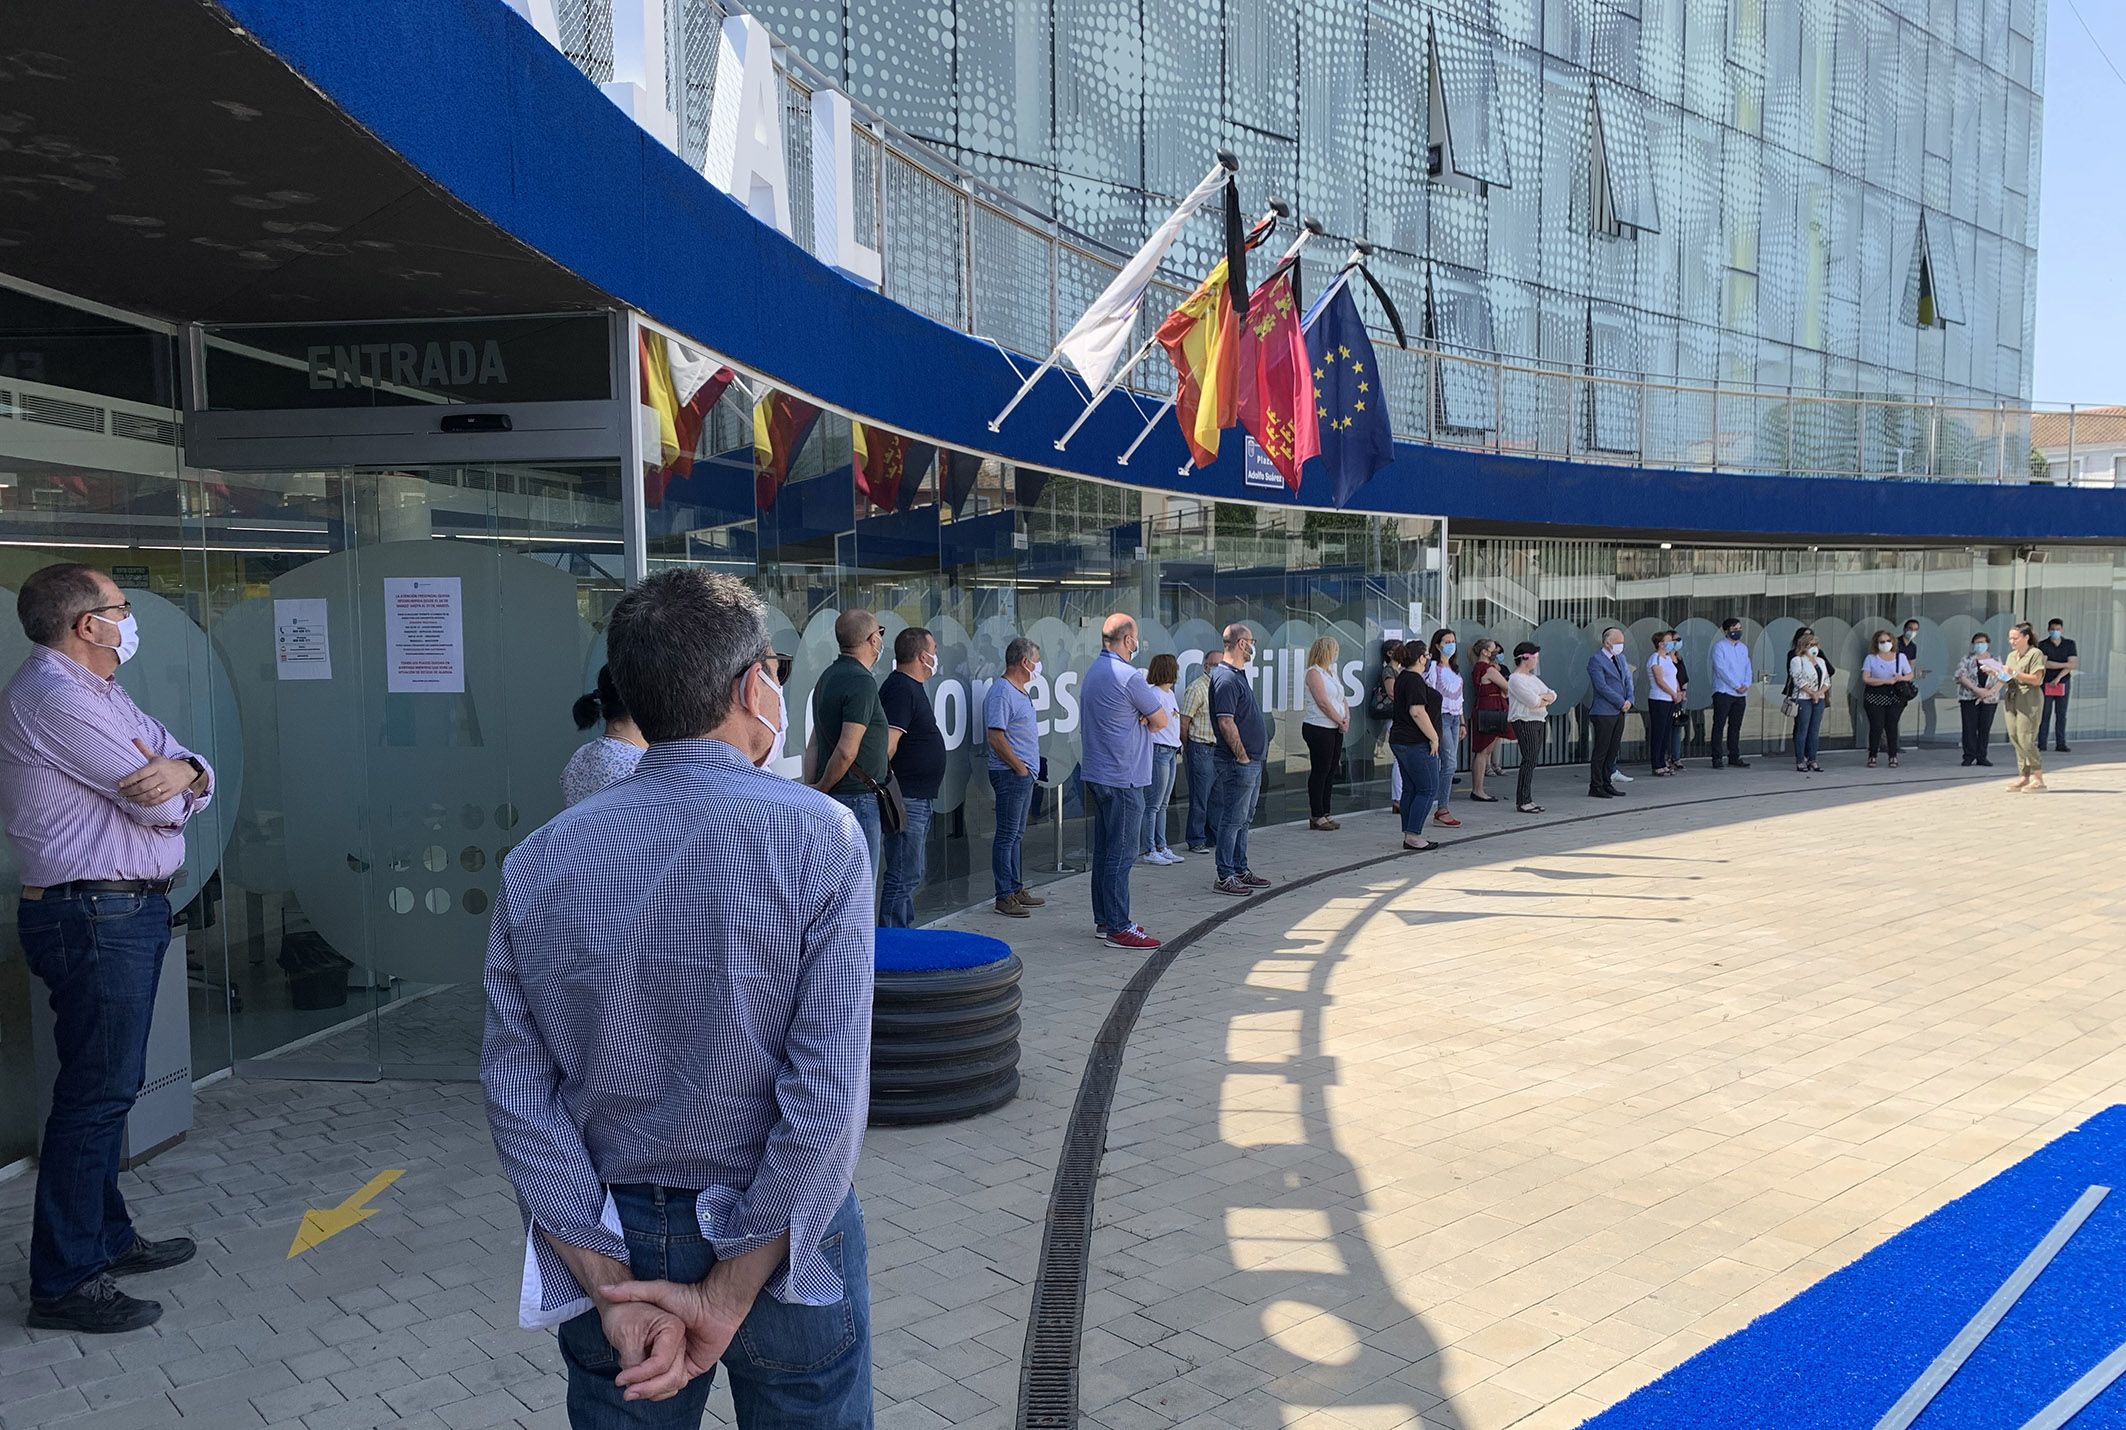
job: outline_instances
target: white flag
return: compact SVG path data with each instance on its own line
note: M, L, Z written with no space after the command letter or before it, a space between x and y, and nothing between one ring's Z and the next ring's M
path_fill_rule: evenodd
M706 353L695 350L673 339L666 338L668 360L677 407L685 407L715 375L722 366Z
M1118 274L1056 347L1094 388L1103 384L1132 337L1134 319L1144 294L1165 255L1188 218L1206 201L1219 192L1229 175L1222 164L1212 169Z

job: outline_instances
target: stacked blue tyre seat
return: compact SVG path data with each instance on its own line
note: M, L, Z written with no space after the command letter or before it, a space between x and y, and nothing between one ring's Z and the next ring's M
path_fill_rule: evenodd
M876 937L870 1120L876 1126L914 1125L965 1119L1003 1106L1019 1091L1021 962L1005 942L988 936L948 930L880 928Z

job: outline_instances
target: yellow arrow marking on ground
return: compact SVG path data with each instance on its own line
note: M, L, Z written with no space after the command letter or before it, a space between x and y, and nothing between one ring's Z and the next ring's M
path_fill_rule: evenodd
M388 1169L379 1173L335 1208L306 1210L286 1258L291 1259L373 1215L377 1208L365 1205L403 1175L404 1169Z

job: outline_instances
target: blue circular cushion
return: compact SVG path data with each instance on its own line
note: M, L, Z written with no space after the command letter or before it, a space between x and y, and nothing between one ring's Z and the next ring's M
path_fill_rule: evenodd
M948 930L880 928L876 931L875 968L877 972L911 972L973 968L1001 961L1012 954L1007 943L991 936Z

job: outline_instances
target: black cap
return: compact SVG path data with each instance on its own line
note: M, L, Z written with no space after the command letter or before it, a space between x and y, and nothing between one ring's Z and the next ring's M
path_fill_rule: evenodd
M1532 642L1525 641L1518 644L1514 650L1514 656L1516 660L1531 655L1540 653L1540 647Z

